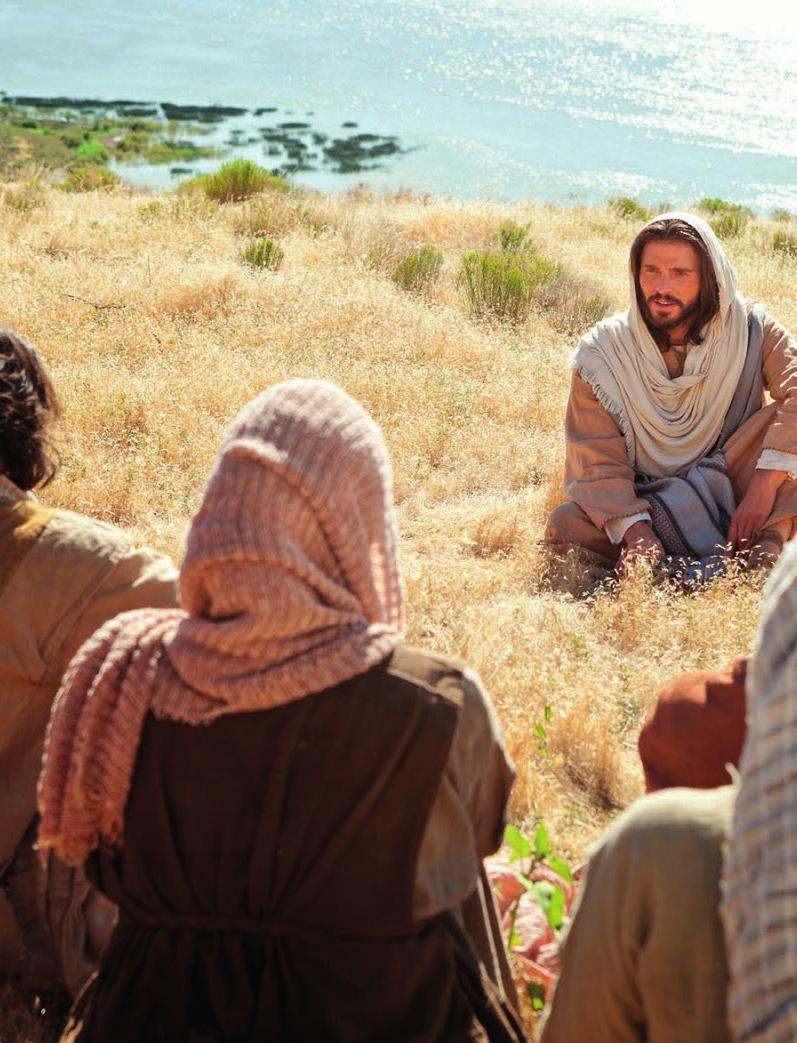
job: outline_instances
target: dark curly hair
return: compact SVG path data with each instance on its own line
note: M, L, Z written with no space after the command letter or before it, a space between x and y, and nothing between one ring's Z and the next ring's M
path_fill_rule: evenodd
M8 329L0 328L0 472L25 491L48 484L57 473L59 458L48 432L49 423L59 415L60 409L54 389L40 356L24 338Z

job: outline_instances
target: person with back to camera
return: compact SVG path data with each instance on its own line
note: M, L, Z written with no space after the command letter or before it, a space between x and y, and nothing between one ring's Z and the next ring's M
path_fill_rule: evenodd
M23 337L0 328L0 692L0 865L3 888L0 903L0 961L5 974L24 972L31 984L40 988L63 981L74 994L96 965L97 952L110 927L112 908L89 887L80 871L69 870L55 858L43 869L34 851L37 781L49 710L69 659L98 626L120 611L146 606L171 607L176 603L176 572L167 557L134 546L128 536L109 525L67 511L51 509L37 499L31 490L45 487L57 472L57 456L49 430L59 411L56 395L40 356Z
M402 642L404 609L389 457L380 430L359 404L331 383L295 380L274 387L248 403L228 430L200 508L191 525L180 580L183 610L127 612L104 626L75 657L52 713L39 792L41 847L78 866L120 910L118 926L98 972L75 1006L63 1040L123 1043L142 1040L453 1041L510 1041L524 1038L509 1001L513 987L480 860L499 846L513 774L489 700L472 672L447 658L414 650Z

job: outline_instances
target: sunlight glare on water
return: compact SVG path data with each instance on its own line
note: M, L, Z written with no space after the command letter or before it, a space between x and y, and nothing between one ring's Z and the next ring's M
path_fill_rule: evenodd
M45 93L280 107L281 112L312 110L323 129L333 135L345 119L377 133L396 134L413 150L367 178L377 187L407 187L466 198L486 196L595 201L614 193L640 194L649 201L688 201L704 195L721 195L761 209L777 206L797 207L797 19L780 0L675 0L655 6L644 0L287 0L137 0L135 6L115 0L42 0L26 5L0 2L0 87L11 93ZM300 178L323 189L337 189L361 177L342 178L319 171ZM168 178L168 172L140 168L139 179Z

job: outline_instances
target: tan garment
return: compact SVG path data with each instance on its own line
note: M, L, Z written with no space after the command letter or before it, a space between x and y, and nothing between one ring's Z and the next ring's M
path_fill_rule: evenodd
M5 875L15 858L26 862L29 844L22 842L35 817L35 795L46 722L65 667L83 641L104 621L119 612L145 605L172 606L176 599L176 573L170 561L162 555L134 547L130 538L111 526L67 512L44 509L5 479L0 477L0 685L3 698L0 704L0 869ZM7 961L19 952L13 921L3 897L0 907L0 955ZM17 903L41 902L41 893L21 885L19 867L9 874L17 882L13 892ZM35 918L29 909L19 909L19 918L30 923ZM34 866L25 878L33 883ZM75 978L68 968L63 968L69 979Z
M723 846L729 833L734 791L730 786L714 790L671 789L642 798L611 826L590 861L583 890L563 948L561 973L541 1040L546 1043L728 1043L726 1000L728 974L719 908Z

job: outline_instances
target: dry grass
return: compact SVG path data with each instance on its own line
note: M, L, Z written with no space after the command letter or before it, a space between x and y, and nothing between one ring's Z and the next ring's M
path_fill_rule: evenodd
M522 825L544 816L559 850L579 860L613 812L642 791L634 739L658 686L674 671L721 665L751 646L760 594L757 581L723 580L698 597L656 590L642 573L610 589L586 593L582 577L551 565L539 544L547 513L561 496L564 412L568 386L567 357L578 335L558 332L573 325L573 316L536 304L519 328L472 321L456 277L462 252L486 248L504 220L527 224L539 249L618 308L625 303L626 251L636 225L607 209L560 209L539 204L467 205L403 196L378 200L363 192L332 198L263 195L242 204L219 206L197 199L124 190L70 195L44 186L31 209L14 205L22 185L7 185L0 211L0 317L42 350L62 395L64 467L46 500L129 527L143 540L179 558L183 535L210 469L222 430L246 400L267 385L290 376L323 377L337 382L362 401L383 427L394 459L412 642L461 656L477 667L496 702L518 770L511 814ZM763 299L786 326L797 326L793 259L771 251L773 232L797 228L753 221L727 245L744 290ZM431 244L445 255L440 278L423 298L401 292L372 256L395 244ZM241 235L278 234L286 256L278 273L255 271L240 262ZM547 705L552 709L544 745L534 733Z

